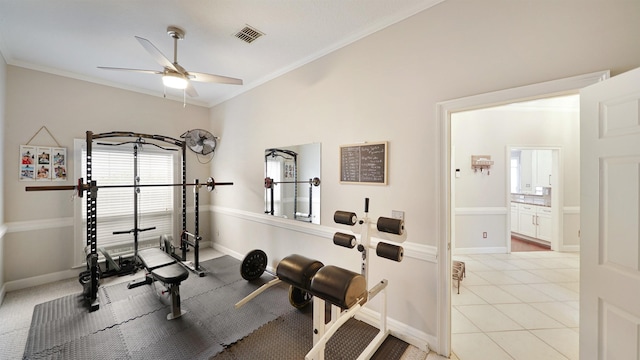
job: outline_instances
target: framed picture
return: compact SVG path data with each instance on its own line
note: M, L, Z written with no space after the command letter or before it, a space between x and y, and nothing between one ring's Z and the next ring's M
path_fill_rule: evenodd
M51 147L36 147L36 164L35 168L36 174L36 181L51 180L51 161L52 163L51 154Z
M36 160L35 156L36 152L36 147L32 146L22 145L20 147L20 168L19 179L22 181L30 181L35 180L35 172Z
M67 181L67 161L66 148L52 148L52 165L51 163L52 179L54 181Z

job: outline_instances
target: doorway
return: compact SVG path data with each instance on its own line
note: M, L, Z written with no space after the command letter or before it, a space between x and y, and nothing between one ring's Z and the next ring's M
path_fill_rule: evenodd
M455 201L453 261L465 263L466 278L455 282L452 297L452 349L461 360L492 358L521 358L522 348L513 344L527 342L529 354L537 358L562 358L577 359L578 344L579 292L579 255L575 253L512 253L512 234L530 244L545 244L554 251L562 248L564 193L563 178L567 177L570 183L579 183L579 174L574 173L559 177L565 164L569 169L579 163L579 101L577 94L491 107L451 114L451 143L456 149L451 165L457 170L451 186ZM473 154L490 154L493 164L483 171L470 171L467 165ZM568 203L579 206L579 193L571 194Z
M573 94L584 87L609 78L609 71L604 71L543 83L453 100L437 104L437 112L440 135L440 160L439 164L440 194L439 203L442 216L439 220L440 238L438 248L438 257L443 260L438 262L438 275L440 279L438 291L438 343L434 347L437 352L449 356L451 353L451 294L452 286L451 281L452 269L451 248L455 230L455 209L452 204L451 179L455 177L455 167L452 161L451 130L451 114L459 112L506 104L518 101L537 99L545 97ZM506 218L506 201L505 199L504 210ZM502 177L502 181L506 181L506 177Z

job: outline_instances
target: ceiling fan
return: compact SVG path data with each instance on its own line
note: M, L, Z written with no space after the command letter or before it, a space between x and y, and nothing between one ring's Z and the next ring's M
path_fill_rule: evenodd
M243 81L241 79L211 74L188 71L178 64L177 55L177 41L184 39L185 33L183 29L173 26L168 26L167 31L168 35L174 39L174 58L173 62L163 55L149 40L136 36L135 37L145 49L163 68L163 70L149 70L111 67L104 67L100 66L97 68L108 70L127 71L162 75L163 84L167 87L178 89L183 89L191 98L199 95L189 81L242 85Z

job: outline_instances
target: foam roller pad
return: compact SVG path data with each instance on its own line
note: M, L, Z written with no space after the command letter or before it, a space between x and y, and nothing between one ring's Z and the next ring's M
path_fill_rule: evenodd
M319 269L323 267L323 263L317 260L310 259L297 254L292 254L282 259L276 269L276 274L280 280L295 287L309 291L311 280Z
M336 232L333 237L333 243L336 245L349 248L354 248L356 244L356 239L354 235L341 233L340 232Z
M326 301L343 309L347 309L355 305L361 297L366 301L368 293L366 286L366 280L363 275L335 266L327 265L319 270L313 278L311 283L310 292L314 295Z
M343 224L352 226L356 224L357 219L357 215L356 214L352 212L340 211L336 211L334 214L334 222L339 224Z
M387 243L379 242L376 247L376 255L384 258L399 262L403 260L403 247Z
M378 231L399 235L402 235L404 231L404 224L403 220L399 219L383 217L379 217L377 223L377 227Z

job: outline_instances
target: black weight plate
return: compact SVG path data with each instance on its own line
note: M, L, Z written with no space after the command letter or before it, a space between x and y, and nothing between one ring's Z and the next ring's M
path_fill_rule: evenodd
M254 280L260 277L264 272L266 268L267 262L267 256L265 252L259 249L255 249L248 253L243 260L241 266L241 270L240 270L242 278L248 281Z
M310 303L313 297L309 292L293 286L290 286L289 293L289 300L292 306L298 309L304 308L306 306Z

